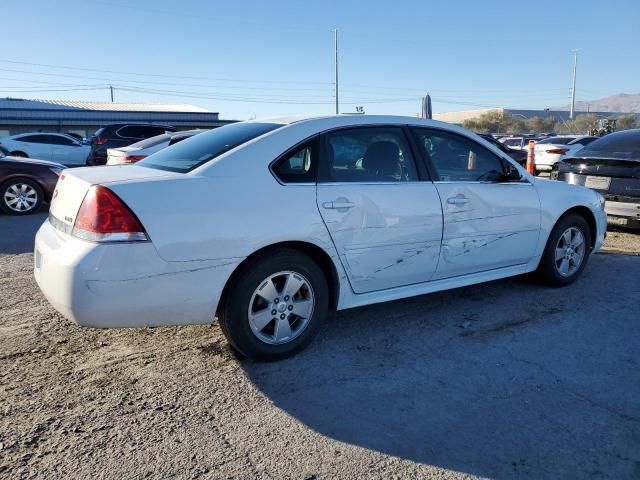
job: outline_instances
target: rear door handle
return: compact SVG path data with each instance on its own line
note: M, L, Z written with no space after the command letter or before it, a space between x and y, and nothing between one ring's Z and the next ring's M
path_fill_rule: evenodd
M447 203L452 205L461 206L466 204L469 203L469 199L464 196L460 195L458 196L450 197L447 199Z

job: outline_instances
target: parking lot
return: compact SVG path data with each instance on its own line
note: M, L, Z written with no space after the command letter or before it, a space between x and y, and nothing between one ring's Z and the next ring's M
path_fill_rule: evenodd
M58 315L41 295L32 277L32 236L46 214L17 218L0 216L0 477L7 478L271 478L275 479L368 478L640 478L640 397L638 308L640 304L640 235L626 232L610 232L604 252L592 257L582 279L565 289L546 289L524 277L333 314L314 345L293 359L267 364L240 360L232 353L217 326L123 330L82 329Z

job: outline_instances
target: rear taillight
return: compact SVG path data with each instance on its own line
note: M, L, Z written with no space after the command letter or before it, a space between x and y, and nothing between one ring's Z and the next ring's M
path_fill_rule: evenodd
M144 241L148 240L146 233L136 216L116 194L107 188L99 185L94 185L88 191L83 201L73 226L72 235L79 238L96 242L121 242Z
M93 140L93 144L96 145L102 145L108 142L108 138L104 137L95 137Z
M127 155L122 159L122 163L134 163L143 159L147 156L145 155Z
M546 153L552 154L556 154L563 155L570 150L566 149L558 148L560 149L552 149L546 150Z

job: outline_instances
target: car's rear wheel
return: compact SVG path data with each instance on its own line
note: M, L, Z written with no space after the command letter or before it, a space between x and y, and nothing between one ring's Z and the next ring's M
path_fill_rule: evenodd
M311 258L295 250L281 249L258 258L244 267L228 287L219 312L219 319L223 332L233 347L243 355L250 358L270 361L287 357L296 353L306 346L316 334L328 311L329 299L327 283L322 271Z
M0 206L5 213L12 215L24 215L38 212L42 204L44 195L41 187L36 183L31 180L18 178L7 181L0 188Z
M589 226L583 217L579 215L573 214L560 219L551 232L539 266L538 272L545 283L551 286L565 286L575 281L586 266L591 251L591 234Z
M25 152L19 151L14 151L9 153L10 156L24 158L28 158L28 156Z

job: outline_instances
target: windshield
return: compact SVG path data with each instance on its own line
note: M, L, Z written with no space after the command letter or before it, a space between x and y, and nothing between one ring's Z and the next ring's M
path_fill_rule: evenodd
M247 122L238 122L214 129L208 132L196 135L158 152L137 163L140 166L182 173L188 172L222 154L240 145L282 126L278 124Z

